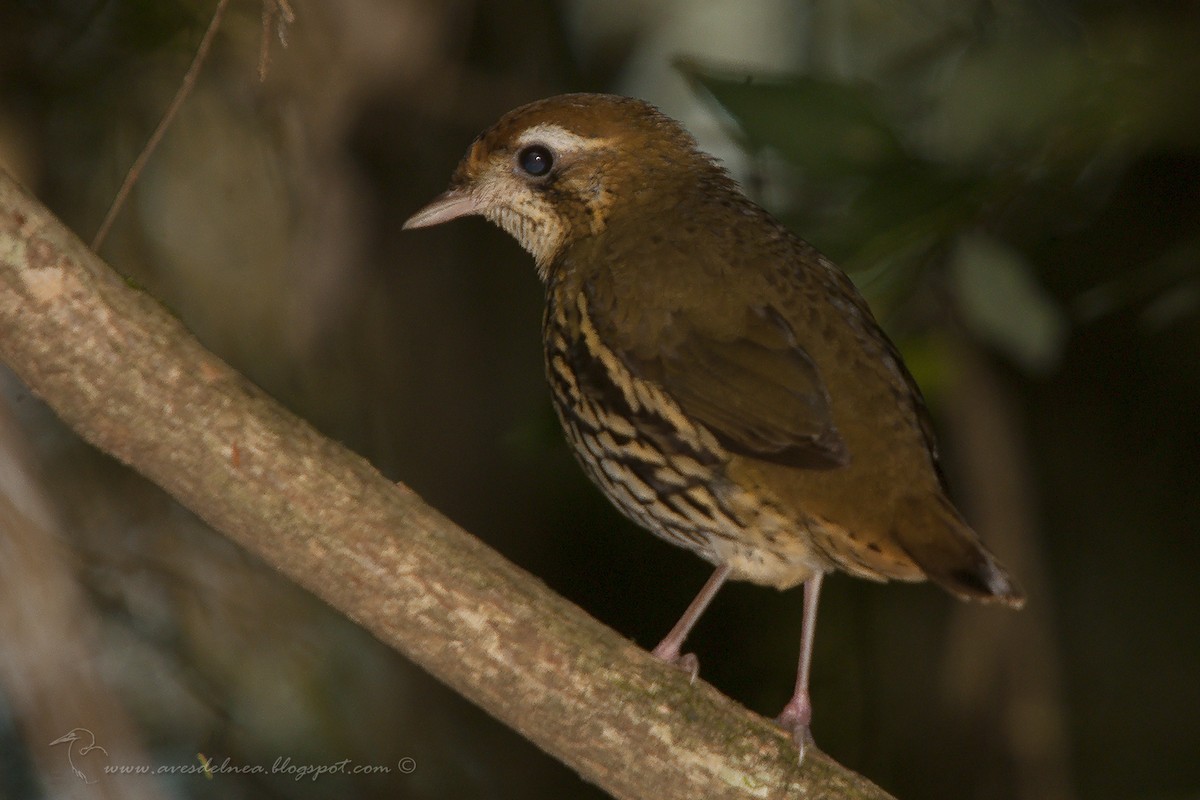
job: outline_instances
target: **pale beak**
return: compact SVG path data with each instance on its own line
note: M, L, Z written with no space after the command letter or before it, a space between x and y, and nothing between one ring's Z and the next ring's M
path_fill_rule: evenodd
M440 195L409 218L403 225L403 230L437 225L464 216L483 213L477 198L462 188L453 188Z

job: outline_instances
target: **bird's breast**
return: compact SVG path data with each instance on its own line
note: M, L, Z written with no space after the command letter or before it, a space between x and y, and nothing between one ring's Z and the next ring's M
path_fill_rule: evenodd
M712 564L730 564L735 577L781 587L793 586L827 565L808 546L795 512L764 501L725 474L732 456L705 427L691 419L659 385L636 374L603 339L590 315L585 292L572 296L559 292L548 302L544 324L546 370L556 412L583 470L627 518L672 543L691 550Z

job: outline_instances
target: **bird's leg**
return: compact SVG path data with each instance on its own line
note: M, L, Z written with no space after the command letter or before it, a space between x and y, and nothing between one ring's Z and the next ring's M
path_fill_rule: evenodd
M681 654L681 648L688 635L729 575L730 569L729 565L721 565L715 571L675 625L667 635L652 651L653 655L690 673L692 681L697 677L699 665L695 654Z
M810 728L812 717L812 706L808 690L810 670L819 595L824 573L817 572L804 583L804 600L800 658L794 694L776 719L777 723L791 732L803 759L807 745L811 742Z

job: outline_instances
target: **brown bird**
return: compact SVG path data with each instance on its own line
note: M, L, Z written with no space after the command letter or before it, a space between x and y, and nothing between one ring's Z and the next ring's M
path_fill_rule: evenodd
M543 328L547 374L557 414L583 468L623 513L642 527L714 564L717 570L653 654L694 671L695 657L680 655L685 638L724 581L731 577L783 589L804 583L802 646L795 693L778 718L803 750L810 737L809 669L821 577L835 568L872 581L931 579L960 598L1022 605L1021 591L948 500L928 415L917 385L846 274L745 196L731 177L681 126L644 101L605 95L571 93L516 108L475 139L444 193L410 218L404 228L419 228L478 213L500 226L532 254L547 297Z

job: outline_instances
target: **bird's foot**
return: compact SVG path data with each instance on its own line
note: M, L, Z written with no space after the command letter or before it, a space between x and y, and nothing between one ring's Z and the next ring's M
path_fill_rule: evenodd
M652 655L686 672L689 676L689 684L694 684L698 676L699 668L699 661L696 655L691 653L681 654L678 645L665 640L652 651Z
M794 696L775 719L776 723L791 733L793 740L799 749L799 762L803 763L807 749L813 742L811 731L812 708L809 696L805 693Z

